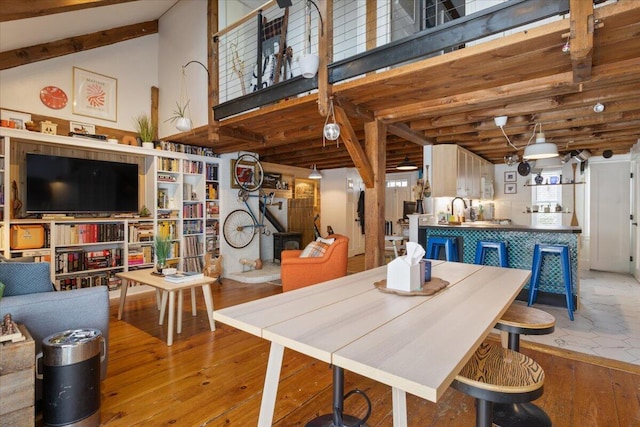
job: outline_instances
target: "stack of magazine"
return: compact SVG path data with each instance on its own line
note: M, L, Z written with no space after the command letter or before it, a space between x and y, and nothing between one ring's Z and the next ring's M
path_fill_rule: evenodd
M203 272L177 272L177 273L163 276L165 280L174 283L182 283L196 280L205 278Z

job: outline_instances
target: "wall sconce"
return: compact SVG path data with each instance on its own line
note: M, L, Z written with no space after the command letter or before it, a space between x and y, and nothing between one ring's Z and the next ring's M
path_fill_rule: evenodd
M333 98L330 99L329 110L325 122L323 130L323 146L325 146L325 139L329 140L334 141L338 139L340 135L340 126L336 122L335 115L334 111ZM330 116L333 122L329 123Z
M396 167L397 170L405 171L409 171L416 170L417 166L409 160L408 156L405 156L404 160L399 163Z
M318 180L323 178L321 174L317 169L315 163L311 172L308 177L310 179Z

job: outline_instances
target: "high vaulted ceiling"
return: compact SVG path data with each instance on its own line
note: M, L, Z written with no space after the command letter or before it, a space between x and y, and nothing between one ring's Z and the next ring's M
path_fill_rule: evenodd
M571 53L562 49L572 32L569 18L503 38L332 86L336 104L344 108L360 143L364 147L364 123L378 118L394 129L387 138L387 170L391 171L406 156L419 165L422 161L422 145L448 143L460 145L495 163L502 163L505 155L517 152L522 157L523 148L530 140L536 125L541 125L548 141L557 144L561 153L585 149L597 156L607 149L616 154L627 153L640 137L640 1L623 0L594 10L592 20L582 15L578 27L583 26L588 38L581 37ZM199 145L211 146L219 153L248 150L257 152L267 162L306 167L316 164L319 169L355 166L343 143L328 142L324 148L321 136L325 118L318 113L317 94L285 100L220 121L210 142L207 127L174 136L173 140ZM53 11L70 11L74 14L97 12L117 3L129 3L125 0L31 0L25 10L22 0L9 0L3 3L0 20L48 25L37 18ZM158 18L177 0L133 1L130 7L149 11L137 15L136 22L103 20L112 28L139 25ZM518 150L509 145L494 121L494 116L509 116L504 131ZM606 106L602 113L594 112L593 107L598 101ZM572 0L571 5L584 5L586 1ZM576 55L578 49L589 49L586 54ZM31 46L47 40L34 39ZM48 41L59 39L54 33Z

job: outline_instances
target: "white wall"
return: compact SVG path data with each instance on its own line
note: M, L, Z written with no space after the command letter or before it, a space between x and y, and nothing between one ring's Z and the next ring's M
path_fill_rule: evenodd
M173 135L179 132L172 123L166 121L172 114L181 98L182 66L193 60L200 61L206 68L207 64L207 2L199 1L180 1L164 15L159 20L160 35L158 42L159 55L158 59L159 103L159 134L160 138ZM185 68L185 87L182 96L185 102L190 99L187 114L192 120L194 127L205 126L208 122L207 102L208 98L208 78L207 73L203 67L196 63L192 63Z
M48 60L0 71L0 106L6 109L51 116L58 118L131 131L135 130L133 118L143 113L149 114L151 86L158 86L158 52L157 47L158 35L156 34L116 44ZM114 122L72 114L73 89L72 84L73 67L78 67L117 79L117 121ZM39 99L40 89L47 86L56 86L64 90L69 99L67 106L59 110L48 109Z

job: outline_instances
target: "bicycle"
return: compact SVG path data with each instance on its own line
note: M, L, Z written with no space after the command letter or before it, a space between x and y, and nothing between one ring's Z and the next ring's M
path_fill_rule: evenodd
M266 193L261 189L264 172L261 164L257 158L250 154L241 154L233 166L233 178L240 189L237 197L245 204L246 209L235 209L226 218L223 225L223 235L227 243L233 248L240 249L248 246L259 232L269 237L271 232L264 223L267 205L273 202L274 193ZM260 207L257 217L248 202L250 197L257 197L261 199ZM259 191L258 195L249 194L255 191Z

